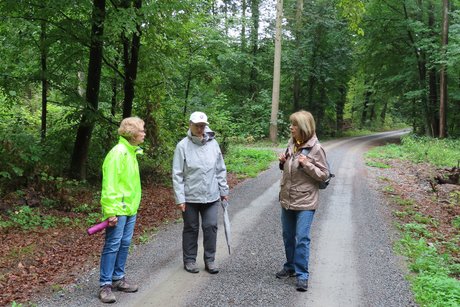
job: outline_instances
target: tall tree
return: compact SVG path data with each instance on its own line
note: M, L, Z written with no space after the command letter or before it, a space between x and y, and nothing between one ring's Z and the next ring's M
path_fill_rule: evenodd
M70 172L71 177L79 179L86 179L86 163L88 156L89 146L93 129L94 129L96 113L98 109L101 74L103 54L103 35L106 6L105 0L93 0L91 39L87 78L86 95L86 105L83 112L78 129L71 159Z
M258 50L259 38L258 31L259 33L260 11L260 0L251 0L251 4L252 24L250 38L251 50L251 61L250 78L249 85L250 89L250 93L253 99L257 96L258 92L258 84L257 79L258 75L257 62L257 56Z
M448 37L449 23L448 19L449 1L447 0L443 0L442 15L442 57L443 63L441 64L440 79L440 95L439 118L439 137L443 139L446 135L446 116L445 111L447 103L447 94L448 96L447 88L447 76L445 60L446 51L448 43Z
M296 3L295 27L295 46L297 51L302 52L304 48L301 48L301 44L303 24L303 12L304 0L297 0ZM300 110L300 103L301 99L300 95L301 89L301 79L300 72L301 74L301 69L294 70L293 91L293 103L294 111ZM298 57L302 58L302 54Z
M132 113L133 102L135 94L134 89L137 74L139 58L140 41L141 33L141 22L139 17L142 4L142 0L122 0L122 7L127 10L132 4L137 16L135 29L132 33L131 43L125 32L122 33L123 53L125 77L124 84L123 118L130 117Z
M283 0L277 0L276 9L275 51L274 58L273 84L272 97L272 103L270 123L270 139L273 143L277 143L277 138L278 130L277 125L279 105L280 89L281 62L281 44L282 28L283 6Z
M47 121L48 90L49 86L47 67L48 48L46 40L47 23L43 20L41 23L40 39L41 71L42 95L42 101L41 124L41 140L44 141L46 137Z

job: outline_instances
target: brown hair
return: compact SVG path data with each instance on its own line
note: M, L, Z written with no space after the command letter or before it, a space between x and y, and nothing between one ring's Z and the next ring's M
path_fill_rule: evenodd
M315 121L311 113L303 110L294 113L290 115L289 119L292 125L296 126L300 129L300 133L302 137L302 140L305 141L309 140L315 133L316 132L315 127Z
M135 134L142 130L144 125L144 121L138 117L127 117L122 120L118 129L118 133L119 135L124 137L129 141L133 138Z

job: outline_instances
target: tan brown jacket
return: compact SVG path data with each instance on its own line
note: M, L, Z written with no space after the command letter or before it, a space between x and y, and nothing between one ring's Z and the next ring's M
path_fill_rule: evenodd
M288 144L286 162L282 165L283 173L279 198L282 207L286 209L295 210L313 210L317 209L319 196L319 182L328 178L329 174L326 159L326 155L315 134L309 141L301 147L311 149L307 156L312 159L312 162L307 162L304 167L300 166L298 160L301 149L294 154L294 145L292 137Z

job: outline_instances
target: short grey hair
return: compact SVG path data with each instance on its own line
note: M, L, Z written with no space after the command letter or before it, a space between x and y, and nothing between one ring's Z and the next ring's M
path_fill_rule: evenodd
M119 135L124 137L128 140L131 140L134 136L137 133L142 130L144 125L145 125L144 121L138 117L127 117L122 120L118 129L118 133Z

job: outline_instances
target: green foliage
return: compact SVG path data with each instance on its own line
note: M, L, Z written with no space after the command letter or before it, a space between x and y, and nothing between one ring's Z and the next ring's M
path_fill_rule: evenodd
M231 148L228 153L225 157L225 161L228 171L235 173L241 178L250 177L254 177L258 175L261 171L267 169L276 157L275 153L271 150L258 149L254 148L246 148L237 146Z
M381 168L386 169L384 168L389 168L392 166L389 166L389 165L378 161L366 160L366 165L373 167Z
M401 145L389 144L384 146L376 147L366 153L366 158L377 159L406 159L417 163L422 162L428 162L440 167L454 167L459 163L460 151L460 140L452 139L436 139L425 137L420 137L413 135L403 136Z
M460 301L460 284L459 280L441 275L433 275L423 274L414 278L413 287L416 299L420 304L421 306L440 307L457 307Z
M413 236L415 237L426 238L430 238L433 236L432 235L425 225L420 224L416 223L410 223L403 225L402 228L405 232L409 233Z
M415 203L416 202L412 199L408 198L404 199L399 196L396 196L392 199L396 202L395 203L401 206L413 206Z
M459 230L460 230L460 216L456 216L458 217L454 217L451 223L452 225L453 226Z
M46 229L55 227L58 221L56 217L49 215L42 215L39 209L28 207L30 206L21 206L13 210L8 211L8 220L4 221L1 221L0 226L3 228L13 227L17 227L23 230L27 230L38 227L41 227Z
M101 214L99 213L91 212L91 214L90 212L86 218L85 222L87 226L92 226L97 223L100 222Z
M409 269L417 275L410 277L415 297L418 303L422 306L456 306L460 298L460 281L452 277L459 273L459 267L452 258L448 254L440 255L434 245L427 242L425 238L431 236L430 233L427 237L426 229L423 225L411 224L407 224L404 228L404 237L396 243L395 249L400 253L408 257L410 263Z

